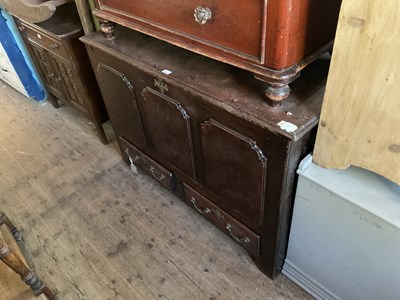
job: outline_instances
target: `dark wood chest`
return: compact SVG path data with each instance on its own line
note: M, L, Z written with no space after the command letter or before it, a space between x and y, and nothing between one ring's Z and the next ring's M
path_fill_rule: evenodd
M74 3L70 3L59 7L53 16L49 19L36 25L16 18L16 24L34 61L48 92L50 93L49 98L55 107L59 106L58 99L69 105L86 114L94 123L99 134L101 141L106 144L107 139L101 124L108 119L107 113L84 45L78 39L84 34L81 25L79 17Z
M195 1L191 0L133 1L105 0L95 0L96 7L94 14L101 20L107 20L120 24L195 52L232 65L242 68L251 72L259 79L270 84L265 94L271 99L277 101L287 97L289 93L289 89L287 85L299 76L301 70L320 55L330 49L334 37L340 8L341 0L209 0ZM106 30L108 34L113 29L106 25Z
M120 148L123 159L134 169L139 167L184 201L248 251L266 274L273 278L279 274L285 256L292 205L296 166L313 142L313 131L318 121L328 61L319 59L294 85L292 95L279 107L272 107L265 103L254 81L249 80L248 72L204 57L130 30L121 28L116 31L116 40L108 40L100 33L94 33L81 38L86 45Z

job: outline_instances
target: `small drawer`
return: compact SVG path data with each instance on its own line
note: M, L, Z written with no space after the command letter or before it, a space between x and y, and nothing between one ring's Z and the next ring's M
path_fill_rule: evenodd
M27 38L33 40L44 48L54 53L59 55L64 58L68 58L68 56L67 51L62 42L56 40L47 34L43 32L35 30L35 29L27 26L23 23L17 22L17 26L21 33Z
M173 174L147 156L123 138L119 137L121 144L121 151L124 158L127 163L136 166L140 168L148 174L159 182L168 189L172 191L175 190Z
M185 201L195 210L201 214L207 219L249 252L250 253L255 256L259 256L259 251L260 237L248 228L239 222L203 196L185 184L184 185L184 189Z

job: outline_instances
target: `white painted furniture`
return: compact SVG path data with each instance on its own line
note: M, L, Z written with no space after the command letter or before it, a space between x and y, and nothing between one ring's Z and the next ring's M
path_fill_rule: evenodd
M12 17L0 5L0 80L4 81L19 91L26 96L38 101L46 100L46 93L35 69Z
M1 43L0 44L0 80L4 81L19 91L23 94L28 97L28 94L25 89L15 69Z
M344 170L323 169L312 162L312 157L308 156L301 164L298 170L299 177L287 256L282 272L318 299L349 299L353 300L400 299L400 186L372 172L354 167Z

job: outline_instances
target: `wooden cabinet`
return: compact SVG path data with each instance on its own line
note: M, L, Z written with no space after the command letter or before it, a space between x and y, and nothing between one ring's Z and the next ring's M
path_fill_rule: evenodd
M307 70L294 87L292 95L279 107L272 108L264 102L263 98L249 82L249 74L244 71L192 53L134 31L120 28L116 32L117 42L107 39L100 33L94 33L81 38L87 47L124 160L134 168L139 167L175 194L248 251L270 277L276 277L280 272L285 254L291 213L295 171L300 158L312 144L313 130L317 124L328 60L320 60Z
M99 90L84 46L79 42L79 38L83 33L74 2L59 7L56 13L49 20L36 24L31 24L19 19L16 19L17 26L21 32L26 45L32 56L49 93L51 94L50 99L54 106L58 108L59 100L70 105L89 116L95 125L99 134L101 141L106 144L107 140L102 123L108 119L107 113Z
M120 24L195 52L252 72L256 78L267 83L266 87L259 87L273 103L286 99L290 92L288 85L298 77L303 68L322 54L331 49L337 23L341 0L235 0L212 0L202 1L186 0L138 1L96 0L94 13L103 24L102 28L111 39L114 26L110 21Z

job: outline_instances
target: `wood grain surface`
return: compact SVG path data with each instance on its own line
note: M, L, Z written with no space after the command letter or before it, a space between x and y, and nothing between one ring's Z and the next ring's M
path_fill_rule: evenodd
M351 165L362 167L382 175L399 184L400 184L400 94L399 90L400 76L400 58L398 54L400 50L400 3L395 0L382 1L366 0L344 0L343 4L334 48L332 62L322 112L314 155L314 161L323 167L344 169Z

